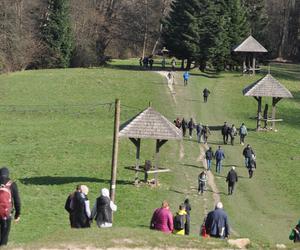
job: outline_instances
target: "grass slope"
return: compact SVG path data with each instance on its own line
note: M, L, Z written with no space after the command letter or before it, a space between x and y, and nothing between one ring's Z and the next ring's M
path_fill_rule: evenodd
M188 87L175 85L177 104L173 102L165 82L157 73L137 70L132 61L119 61L108 68L29 71L0 76L0 116L1 122L0 145L1 155L0 164L10 166L12 178L18 183L23 203L21 223L17 225L13 225L10 240L11 245L25 244L29 249L42 245L53 245L53 242L85 242L99 246L106 247L118 245L116 239L130 238L129 241L120 242L122 246L164 246L212 247L225 246L225 242L208 242L198 238L199 224L203 221L204 208L213 209L213 202L211 192L206 192L202 198L196 195L197 175L202 168L199 158L199 147L195 141L184 140L183 145L185 156L181 160L179 156L179 143L170 141L161 150L161 164L171 168L172 172L160 175L160 187L156 189L142 186L137 188L132 185L133 173L123 168L134 164L135 150L129 140L123 139L120 144L117 195L118 212L114 215L115 221L114 228L106 231L96 229L75 231L69 229L67 215L63 208L66 197L79 182L90 186L89 198L93 204L100 188L109 187L113 121L113 106L109 104L117 97L121 99L121 121L124 122L146 107L150 100L155 108L171 120L178 116L192 117L211 126L220 125L226 120L238 125L244 120L250 129L255 127L255 122L248 119L256 113L256 101L242 96L241 89L257 78L231 73L217 75L204 75L194 71ZM253 180L248 180L241 153L242 149L240 145L225 147L226 159L222 174L216 180L232 226L241 236L250 237L256 244L267 247L276 243L288 243L287 236L292 225L297 221L299 215L298 202L300 197L297 187L300 175L299 160L291 160L291 157L299 156L299 136L300 106L298 66L274 66L273 74L293 92L295 99L281 101L278 105L278 117L283 118L284 122L278 125L279 133L250 133L246 140L252 144L258 156L258 169ZM153 209L166 198L170 201L173 213L186 196L190 198L192 203L192 235L188 237L167 236L147 229ZM224 177L231 164L237 165L240 178L235 195L227 198ZM153 159L155 146L153 141L146 140L142 142L142 162L146 159ZM221 137L219 131L214 131L208 142L215 148L220 143ZM212 92L208 104L203 105L201 92L206 85ZM181 82L181 72L177 80Z

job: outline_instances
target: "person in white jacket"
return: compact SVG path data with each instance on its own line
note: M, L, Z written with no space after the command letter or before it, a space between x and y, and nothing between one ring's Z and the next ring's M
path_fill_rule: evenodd
M117 206L111 200L109 195L109 191L107 188L103 188L100 192L100 196L97 198L94 206L92 211L91 218L96 220L97 224L98 227L103 228L112 227L112 213L116 211L117 210Z

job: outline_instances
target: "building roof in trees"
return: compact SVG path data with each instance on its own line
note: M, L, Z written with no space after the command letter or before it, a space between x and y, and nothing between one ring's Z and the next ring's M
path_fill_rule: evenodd
M267 75L259 80L248 86L243 89L243 92L244 96L252 96L261 97L263 96L270 97L290 98L294 98L293 97L289 90L286 88L277 80L270 74L267 74Z
M250 35L250 36L234 49L234 52L250 52L255 53L253 52L260 53L264 53L268 52L255 38Z
M135 138L145 138L166 140L173 139L178 140L182 139L182 131L179 129L165 117L151 107L149 107L143 111L120 126L120 130L119 135L120 137Z

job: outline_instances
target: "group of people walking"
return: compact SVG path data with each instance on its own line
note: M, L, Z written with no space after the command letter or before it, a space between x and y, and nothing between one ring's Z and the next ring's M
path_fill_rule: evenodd
M239 131L240 139L240 144L244 145L244 141L247 134L248 134L247 129L244 123L242 123L238 131L234 124L231 125L231 126L226 123L228 122L224 122L224 124L221 129L221 133L223 138L223 142L225 145L228 144L229 137L230 139L230 143L233 147L235 139L235 138L238 134Z
M67 199L65 204L65 208L69 214L69 219L71 228L89 228L94 218L98 227L103 228L112 227L112 213L116 211L117 207L114 203L110 198L109 194L109 190L106 188L102 188L100 191L100 196L96 200L92 210L90 208L90 203L88 197L89 188L85 185L77 185L75 191L70 194Z

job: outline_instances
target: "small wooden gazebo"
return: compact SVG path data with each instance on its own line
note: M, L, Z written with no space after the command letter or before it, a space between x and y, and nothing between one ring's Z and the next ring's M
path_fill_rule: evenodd
M272 122L272 130L275 131L275 121L282 121L282 119L275 119L276 105L282 98L293 98L293 97L289 90L286 88L270 74L268 74L259 80L248 86L243 89L243 96L251 96L255 98L258 102L257 117L256 116L257 122L257 130L260 130L261 126L261 120L264 120L268 122ZM262 97L272 97L272 115L271 119L262 117Z
M256 56L261 53L266 53L268 52L255 38L250 35L250 36L234 49L233 51L237 53L241 53L243 56L243 75L246 71L247 73L247 68L248 68L255 74L256 69L257 71L256 64ZM251 59L252 61L252 69L251 66Z
M159 151L161 146L165 144L169 140L182 140L182 131L179 129L165 117L151 107L149 107L143 111L120 126L119 137L126 137L130 139L132 143L136 146L136 164L134 169L133 169L136 173L136 180L138 180L138 172L155 173L155 183L157 186L157 174L160 172L166 172L170 170L168 169L159 168L158 164L159 162ZM145 170L144 168L140 168L140 151L141 139L146 139L144 138L154 139L156 140L156 144L155 165L154 170Z

